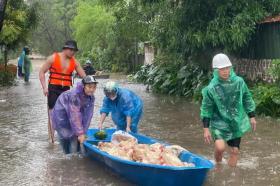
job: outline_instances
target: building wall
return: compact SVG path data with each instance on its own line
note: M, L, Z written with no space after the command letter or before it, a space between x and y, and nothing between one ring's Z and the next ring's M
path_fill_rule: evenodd
M249 42L247 47L243 48L241 52L241 56L244 58L257 59L276 59L280 58L280 22L272 22L274 23L270 23L262 24L258 25L256 29L256 33L254 34Z
M232 61L234 68L235 72L239 75L241 75L241 76L251 80L256 80L261 79L267 82L272 82L273 80L273 78L267 74L267 70L272 64L272 60L270 59L255 60L249 59L241 59L233 58Z
M152 64L154 59L154 55L155 53L154 49L151 45L150 43L144 43L144 62L145 66L147 64Z

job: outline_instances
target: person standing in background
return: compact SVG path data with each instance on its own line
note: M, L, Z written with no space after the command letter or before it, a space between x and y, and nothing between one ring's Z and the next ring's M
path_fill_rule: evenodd
M39 78L43 89L43 93L48 99L48 107L49 113L53 108L59 95L65 91L69 90L73 83L72 80L72 75L75 69L80 77L84 78L86 75L79 62L74 58L75 54L78 50L77 44L75 40L70 40L65 42L65 44L62 49L62 52L56 52L47 58L47 60L42 66L39 72ZM51 125L49 119L49 135L51 138L52 142L54 142L53 137L54 139L54 132ZM48 87L46 83L45 73L49 71L50 75L49 76Z
M22 50L22 52L19 57L18 60L18 77L24 78L25 76L24 77L24 72L25 70L30 73L30 69L28 69L28 67L30 68L31 66L31 62L27 55L29 55L30 51L29 47L27 46L25 46ZM23 69L24 63L26 59L26 66L25 68L27 69ZM26 79L28 78L29 80L29 76L27 76Z
M22 73L24 77L24 80L26 83L29 82L30 73L32 72L32 65L31 61L29 57L30 51L29 47L25 46L23 50L24 50L23 64L22 67Z

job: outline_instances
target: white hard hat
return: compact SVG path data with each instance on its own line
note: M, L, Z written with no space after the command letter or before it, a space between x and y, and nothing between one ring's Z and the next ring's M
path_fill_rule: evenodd
M105 95L112 93L117 93L118 89L119 88L117 83L113 81L108 81L110 82L107 82L104 88L104 91Z
M217 68L219 69L232 66L232 64L227 55L221 53L216 55L213 58L212 62L212 66L213 68Z
M88 58L88 60L86 60L86 64L91 64L91 62Z
M104 91L111 92L116 92L119 87L117 83L113 81L108 81L110 82L107 82L104 88Z

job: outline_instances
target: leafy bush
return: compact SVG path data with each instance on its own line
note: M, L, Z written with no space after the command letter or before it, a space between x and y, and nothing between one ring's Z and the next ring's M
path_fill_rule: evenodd
M274 59L272 62L272 66L268 71L269 74L275 79L275 83L278 84L279 88L280 86L280 59Z
M280 117L280 93L279 95L280 89L280 59L276 59L272 61L273 65L268 69L268 73L275 79L274 83L270 84L258 84L258 86L254 88L253 89L254 101L255 99L256 105L256 109L257 113L262 114L263 114L274 117Z
M138 82L145 83L143 84L148 84L147 81L149 72L153 67L154 69L153 65L148 65L150 64L141 66L139 71L133 76L133 80L137 81Z
M272 85L266 85L263 84L259 85L255 88L253 90L254 99L256 103L256 111L258 114L262 114L274 117L280 117L280 96L279 91L280 93L280 89L278 86Z
M14 82L15 77L14 73L7 71L0 71L0 86L8 86L13 84Z
M191 97L197 92L208 82L208 76L205 76L203 71L199 67L192 64L187 64L183 65L177 64L173 64L169 63L169 65L165 64L153 65L145 65L141 67L141 70L136 73L134 77L135 80L151 86L151 87L154 92L172 95L177 95L182 96Z
M0 84L1 86L5 86L12 85L14 82L14 80L16 76L17 71L17 67L16 66L11 64L7 65L7 67L5 70L5 66L2 64L0 64Z

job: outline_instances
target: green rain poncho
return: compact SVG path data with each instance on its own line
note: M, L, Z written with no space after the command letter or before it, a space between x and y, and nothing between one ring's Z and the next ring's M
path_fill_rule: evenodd
M220 79L217 68L214 71L214 76L209 85L202 90L203 99L201 107L201 118L210 118L210 124L209 128L211 132L213 139L223 139L226 141L243 136L243 134L251 129L251 127L249 119L248 114L254 112L255 108L255 104L247 86L243 79L235 74L232 68L231 68L229 80L225 81Z
M22 67L23 65L22 69L23 67L23 73L27 73L30 74L31 73L33 69L32 64L29 57L26 55L24 55L24 61Z

